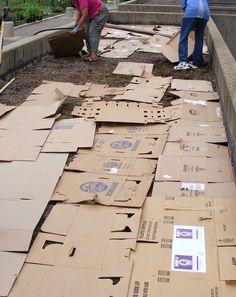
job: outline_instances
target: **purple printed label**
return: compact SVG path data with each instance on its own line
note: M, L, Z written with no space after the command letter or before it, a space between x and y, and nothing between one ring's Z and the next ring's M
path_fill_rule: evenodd
M182 255L175 255L174 262L174 268L180 270L193 270L193 260L192 256Z
M177 228L176 231L176 238L180 238L184 239L182 238L189 239L193 239L193 230L191 229L185 229Z

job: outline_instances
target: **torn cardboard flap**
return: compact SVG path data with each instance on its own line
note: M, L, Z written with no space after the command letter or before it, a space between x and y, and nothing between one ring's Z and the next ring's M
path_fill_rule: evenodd
M159 158L155 179L157 181L175 181L198 182L218 182L222 183L227 182L233 182L233 175L232 170L231 163L229 159L212 158L198 157L183 157L163 156L162 154Z
M77 119L70 119L58 120L54 125L48 137L46 142L43 147L42 152L76 152L79 147L86 148L94 146L93 145L94 138L96 126L94 122L76 118Z
M192 91L184 90L180 91L176 91L170 90L169 93L174 95L180 98L185 99L196 100L211 101L215 101L220 99L219 96L220 95L216 92L208 92ZM174 103L172 100L172 104Z
M116 68L113 72L115 74L119 74L135 76L144 77L150 77L152 73L153 68L153 64L143 63L124 62L119 62Z
M203 80L191 80L177 79L173 79L171 83L171 89L179 91L179 90L184 91L203 92L214 92L212 85L213 84L209 81Z
M16 108L16 106L7 106L3 104L0 103L0 117L1 117L6 114L6 113L11 111L12 110Z
M3 251L28 251L28 250L33 232L45 209L48 201L33 201L28 200L12 201L4 201L0 200L0 250Z
M68 155L66 154L40 154L36 161L28 162L30 161L23 161L1 162L0 165L0 177L1 181L0 194L0 200L18 200L22 199L45 200L46 202L50 200L52 194L56 184L63 171ZM14 186L15 187L9 187L9 179ZM45 168L47 169L45 174Z
M170 126L168 138L167 140L171 142L179 141L179 142L183 141L194 142L199 141L197 142L218 143L226 143L227 139L224 127L193 127L185 127L181 125L175 125L171 127Z
M0 251L0 295L3 297L8 296L12 286L20 273L20 271L24 263L26 256L26 254L22 253L16 253L4 252Z
M156 166L156 161L154 160L139 159L117 158L108 157L104 156L86 155L76 155L66 168L68 170L87 172L102 174L120 175L131 176L141 176L153 174L155 170Z
M233 247L219 247L218 250L219 259L220 271L220 280L225 281L236 281L236 248L235 246Z
M60 201L64 201L72 203L76 203L84 201L95 201L100 204L130 207L141 207L149 190L153 177L151 176L147 176L136 178L117 176L102 175L86 173L64 172L57 186L53 195L52 200Z
M183 197L196 198L205 197L232 198L236 197L236 188L235 183L205 183L187 182L181 181L183 182L154 182L152 193L152 197L157 197L155 198L163 197L167 198L174 199L174 197Z
M163 154L165 156L193 156L217 158L225 158L229 159L229 154L228 147L226 146L202 142L203 143L195 142L187 142L181 141L183 142L167 142L164 149Z
M97 133L102 134L125 134L152 135L167 134L169 129L169 125L163 124L153 124L139 125L135 124L131 125L120 125L114 124L116 125L101 124L99 128Z
M114 157L137 158L158 158L163 151L165 144L167 135L159 135L154 137L141 135L116 135L98 134L95 138L93 149L89 150L83 149L79 150L79 154L89 154L100 155L104 156L105 155Z

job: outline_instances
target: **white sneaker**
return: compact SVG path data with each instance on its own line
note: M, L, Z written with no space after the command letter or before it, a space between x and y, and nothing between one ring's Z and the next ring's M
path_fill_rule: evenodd
M190 69L190 67L188 63L186 62L181 62L181 61L177 64L179 65L174 66L174 70L185 70Z
M191 67L190 68L194 69L198 69L198 65L197 67L194 63L193 65L193 61L191 61L187 64Z

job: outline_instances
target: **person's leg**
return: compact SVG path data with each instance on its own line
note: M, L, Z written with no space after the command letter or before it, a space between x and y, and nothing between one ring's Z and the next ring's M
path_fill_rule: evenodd
M87 50L88 54L90 55L91 52L89 40L89 33L90 21L86 21L84 26L85 34L85 38Z
M195 43L194 50L192 56L193 60L193 64L197 66L200 66L202 58L203 45L204 37L204 33L207 22L207 20L198 18L196 21L195 38Z
M181 26L180 36L179 43L178 51L179 55L179 61L182 62L187 62L188 60L188 38L189 34L193 29L195 25L195 18L183 18Z
M90 22L89 31L87 37L88 35L88 41L90 49L91 57L95 60L97 56L97 52L99 44L101 33L101 32L105 25L108 19L108 16L109 14L107 9L104 5L104 7L100 13L93 19Z

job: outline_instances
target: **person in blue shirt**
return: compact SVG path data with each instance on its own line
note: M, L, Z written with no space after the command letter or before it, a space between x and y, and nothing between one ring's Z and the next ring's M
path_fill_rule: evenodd
M201 63L203 47L204 32L210 13L209 9L208 0L181 0L181 4L184 14L182 21L180 35L178 52L179 54L179 64L173 68L176 70L195 69L199 67ZM188 62L188 36L193 29L195 32L195 42L194 49L192 55L192 61Z

